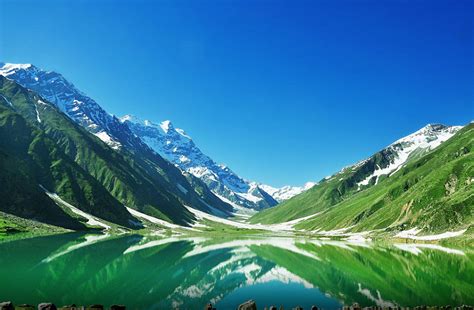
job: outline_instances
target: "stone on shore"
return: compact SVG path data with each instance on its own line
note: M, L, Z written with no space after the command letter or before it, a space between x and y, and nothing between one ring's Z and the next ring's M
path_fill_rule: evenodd
M0 310L14 310L14 307L12 302L10 301L6 301L8 302L1 302L0 305Z
M240 305L239 304L238 310L257 310L257 307L255 302L256 301L250 300L246 302Z
M57 310L57 307L52 303L40 303L38 306L38 310Z

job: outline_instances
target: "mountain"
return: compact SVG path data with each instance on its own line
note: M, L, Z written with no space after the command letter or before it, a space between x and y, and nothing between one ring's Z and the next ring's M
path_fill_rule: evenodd
M346 168L333 175L322 180L309 190L286 201L271 210L267 210L255 215L250 221L254 223L272 223L283 222L311 215L331 208L340 203L351 200L354 195L381 183L386 179L390 179L408 164L421 158L440 146L462 128L461 126L447 126L438 124L432 125L430 124L411 134L396 141L370 157Z
M408 234L429 233L443 233L447 231L463 231L473 227L474 219L474 152L474 124L472 123L458 131L458 133L431 152L409 162L396 173L372 187L362 191L349 199L343 201L315 217L302 222L295 227L302 229L320 229L349 228L353 231L380 230L391 232L398 232L402 230L409 230Z
M190 136L186 134L184 130L174 127L170 121L166 121L156 124L147 120L143 121L131 115L126 115L120 119L125 124L127 124L134 134L141 138L145 143L162 156L178 167L182 170L202 180L212 192L225 201L232 202L237 209L241 207L260 210L275 206L279 202L263 189L263 187L256 183L245 180L239 176L226 166L218 164L198 148Z
M70 121L52 105L34 93L0 76L0 210L17 216L71 229L84 229L85 225L79 222L78 217L63 209L47 196L44 189L50 190L85 212L122 226L135 227L136 219L94 178L85 171L77 157L82 155L79 142L74 146L76 158L69 156L64 140L55 136L55 127L58 123L64 137L71 140L77 139L76 135L91 139L84 148L88 148L91 153L101 148L101 141L86 136L90 135L73 124L65 125ZM97 160L91 164L100 165Z
M118 165L116 174L108 175L107 170L94 166L83 157L79 157L84 168L99 181L120 201L130 207L140 209L152 215L179 223L186 223L193 217L182 205L188 205L200 210L225 216L230 215L233 207L219 199L209 190L190 176L185 176L182 172L151 149L134 134L129 127L114 116L107 113L100 105L80 91L60 74L55 72L42 70L30 64L14 64L2 63L0 67L0 74L26 88L35 92L45 100L53 104L71 120L91 133L111 147L106 163L110 164L111 157L115 156L114 151L122 155L126 163ZM64 138L66 142L72 141L63 136L61 128L57 128L54 139ZM75 155L75 146L67 146L71 156ZM157 207L168 210L167 215L160 212L156 212ZM89 151L85 151L83 155L89 155Z
M302 193L308 190L318 183L312 182L308 182L303 185L304 186L299 187L295 186L284 186L280 188L276 188L268 185L262 184L258 184L260 188L261 188L268 193L275 199L279 202L282 202Z
M33 92L4 77L0 77L0 97L2 101L2 121L0 125L3 138L1 142L2 166L2 189L10 192L2 192L2 211L26 218L34 219L63 227L62 221L54 221L56 209L47 214L42 208L52 204L45 195L45 191L64 207L70 205L97 218L131 228L136 227L139 221L130 215L125 206L168 221L186 225L194 220L193 216L174 193L168 190L169 183L165 180L160 181L151 176L131 152L117 152L58 110L56 106ZM188 184L186 178L178 171L184 184ZM68 206L69 211L78 211Z

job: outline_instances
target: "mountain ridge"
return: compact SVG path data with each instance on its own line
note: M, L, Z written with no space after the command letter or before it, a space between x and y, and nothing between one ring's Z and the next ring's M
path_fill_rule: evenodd
M362 190L373 186L396 172L412 160L421 157L437 147L454 135L463 126L448 126L437 124L428 124L420 129L395 141L371 156L352 165L343 168L331 176L324 178L316 185L307 191L284 202L271 210L266 210L257 214L250 220L254 223L271 224L275 222L292 220L311 215L336 204Z
M203 153L193 140L183 129L177 128L168 120L159 123L155 123L149 120L143 120L135 116L129 114L119 118L123 123L127 123L133 132L158 153L181 169L203 180L214 193L241 207L259 210L272 207L279 202L305 190L310 187L292 187L288 186L281 188L274 188L270 186L250 181L239 176L226 165L217 163L207 155ZM274 196L264 189L265 188L273 192Z
M133 134L127 125L122 123L114 116L106 112L98 103L78 89L60 74L52 71L44 71L30 64L26 65L9 64L1 63L0 68L0 74L37 93L46 100L52 102L59 110L76 123L111 147L111 148L129 158L134 170L147 177L154 186L164 188L179 200L181 204L186 204L207 212L213 212L209 206L212 202L214 208L219 210L224 214L231 214L232 206L220 200L208 190L197 184L195 189L188 180L191 177L183 175L180 170L153 151L139 138ZM112 184L108 189L117 192ZM150 190L150 195L143 195L152 199ZM185 218L192 217L189 213ZM188 211L183 209L184 214Z

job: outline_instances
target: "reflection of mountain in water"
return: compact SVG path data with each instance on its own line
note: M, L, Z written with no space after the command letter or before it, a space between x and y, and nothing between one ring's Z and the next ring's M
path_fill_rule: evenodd
M0 244L0 299L8 299L18 303L36 304L46 300L61 304L123 303L131 308L152 309L178 306L183 309L200 309L209 301L222 308L233 307L244 299L253 298L263 306L272 302L289 307L298 304L307 307L312 304L332 308L357 302L364 306L369 305L391 306L395 305L410 306L424 304L444 304L457 305L474 303L474 265L473 254L431 245L399 245L381 248L368 245L343 242L284 238L227 240L223 241L184 238L150 239L138 236L105 237L69 234L16 241Z

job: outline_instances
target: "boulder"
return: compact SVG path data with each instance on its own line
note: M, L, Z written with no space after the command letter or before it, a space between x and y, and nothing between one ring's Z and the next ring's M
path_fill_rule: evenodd
M57 307L52 303L40 303L38 306L38 310L57 310Z
M257 310L257 307L255 301L251 300L249 300L238 306L238 310Z
M104 309L103 305L95 304L89 306L88 305L87 310L104 310Z
M10 301L6 301L8 302L1 302L0 305L0 310L14 310L14 307L12 302Z
M34 310L35 308L34 306L27 304L22 304L20 305L15 307L16 310Z
M126 306L122 305L112 305L111 307L110 305L110 310L126 310Z

